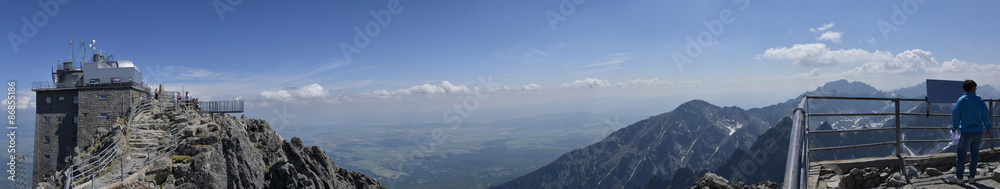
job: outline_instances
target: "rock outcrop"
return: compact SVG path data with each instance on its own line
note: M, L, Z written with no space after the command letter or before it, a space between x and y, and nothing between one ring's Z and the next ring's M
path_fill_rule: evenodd
M130 126L116 125L98 139L94 146L72 159L71 164L85 164L95 161L93 156L110 152L123 160L99 160L103 166L72 171L62 170L57 175L70 175L75 178L73 186L94 186L105 188L188 188L211 189L234 188L343 188L375 189L386 188L379 181L360 173L346 170L337 166L321 147L305 145L301 139L293 137L290 141L284 140L263 120L236 117L226 114L200 114L170 103L162 103L136 113ZM60 183L42 183L42 186L62 186L66 179L52 178Z
M738 183L734 186L729 185L729 181L721 176L708 172L703 175L696 183L687 189L778 189L778 184L768 181L763 181L759 183L751 185L744 185L742 182Z
M220 121L218 129L211 129L207 132L181 139L176 155L183 157L192 156L187 160L173 162L173 183L180 188L385 188L378 181L363 174L346 170L336 166L323 150L317 146L306 146L300 138L293 138L289 141L282 140L265 121L253 119L238 119L230 115L214 115L212 119ZM164 180L167 184L171 183L169 177Z

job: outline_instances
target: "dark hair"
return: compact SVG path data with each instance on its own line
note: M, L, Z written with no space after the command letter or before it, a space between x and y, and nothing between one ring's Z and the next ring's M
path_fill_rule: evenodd
M973 89L977 87L977 84L972 80L965 80L962 85L965 92L972 92Z

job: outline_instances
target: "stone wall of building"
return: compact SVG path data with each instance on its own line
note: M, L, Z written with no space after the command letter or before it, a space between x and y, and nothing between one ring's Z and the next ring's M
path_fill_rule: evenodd
M36 92L36 113L34 147L34 169L32 177L36 183L43 178L50 177L57 170L65 168L65 158L74 154L73 149L76 145L76 125L78 113L78 104L75 98L78 94L76 89L65 89L63 90L54 90L40 91Z
M137 101L140 96L147 95L143 91L127 86L101 86L99 87L88 87L70 88L55 90L42 90L36 91L36 110L34 159L33 186L47 178L51 178L56 171L64 169L68 166L66 157L70 157L92 145L98 134L106 132L115 124L117 119L126 116L128 110L133 102Z
M80 100L79 111L79 122L76 135L77 139L77 144L82 148L92 145L99 133L107 132L116 122L117 118L124 118L128 112L127 111L133 102L138 101L138 95L142 94L139 90L127 86L123 87L104 87L84 88L79 91Z

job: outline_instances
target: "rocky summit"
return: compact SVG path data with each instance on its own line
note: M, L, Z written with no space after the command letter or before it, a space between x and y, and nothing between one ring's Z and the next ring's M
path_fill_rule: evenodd
M169 103L147 101L131 116L132 120L123 120L100 136L90 148L77 150L79 155L69 160L68 164L81 166L71 166L58 172L59 178L49 178L38 187L52 187L63 188L67 184L77 187L126 188L371 188L386 188L379 181L363 174L338 167L320 147L305 145L301 139L293 137L290 141L282 139L265 121L257 119L239 118L226 114L211 114L197 113L191 109Z

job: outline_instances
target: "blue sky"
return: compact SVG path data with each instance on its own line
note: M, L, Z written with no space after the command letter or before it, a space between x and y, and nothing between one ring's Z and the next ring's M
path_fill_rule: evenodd
M399 1L397 14L386 10L395 1L381 0L364 1L244 2L234 5L221 1L68 1L50 15L34 1L5 1L0 12L0 31L6 36L0 46L1 79L18 80L23 96L31 99L30 82L50 80L48 72L57 61L69 58L68 40L97 40L96 47L120 60L134 60L150 84L164 84L173 91L183 87L201 98L216 100L245 98L252 106L248 114L270 117L276 112L291 111L301 122L319 124L326 114L337 114L343 117L364 117L387 112L432 112L427 120L439 119L441 112L463 102L478 91L492 94L495 98L476 97L483 108L545 103L565 99L608 98L648 98L679 96L750 108L781 102L829 81L840 79L865 82L884 90L912 86L926 79L976 79L983 84L996 84L1000 71L998 57L1000 25L987 20L1000 17L995 1L954 2L886 1L555 1ZM372 22L370 41L347 59L341 44L355 45L356 27L362 30ZM689 55L689 37L696 42L702 34L701 52ZM38 32L24 32L22 18L34 23ZM371 12L391 14L383 27ZM686 55L692 62L678 65L673 54ZM720 23L721 29L705 27L705 23ZM565 19L551 23L552 15L559 15ZM745 100L733 100L733 96L752 97ZM888 25L896 30L882 31Z

